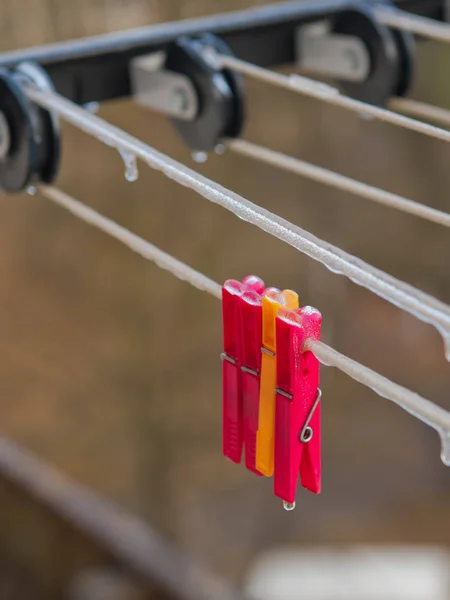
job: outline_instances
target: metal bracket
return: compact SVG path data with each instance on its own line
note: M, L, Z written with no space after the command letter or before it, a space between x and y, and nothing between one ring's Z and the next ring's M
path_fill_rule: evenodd
M185 121L194 121L199 111L199 102L196 90L189 78L173 71L164 70L164 66L166 55L165 51L135 58L130 63L130 73L132 96L138 104L157 111L165 115Z
M444 0L444 13L443 17L445 22L448 23L450 23L450 0Z
M297 63L300 68L309 72L325 76L329 76L346 81L359 82L365 81L369 75L371 66L369 53L363 42L356 37L330 33L330 24L327 20L320 22L298 28L296 36L296 47Z

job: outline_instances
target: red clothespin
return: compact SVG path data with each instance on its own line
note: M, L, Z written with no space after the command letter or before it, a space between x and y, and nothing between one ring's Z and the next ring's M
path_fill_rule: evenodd
M246 291L240 298L240 308L242 343L242 358L241 362L243 406L243 428L246 468L256 474L262 476L256 467L256 444L258 427L261 365L262 325L262 295L254 291Z
M295 498L299 474L302 486L316 494L320 493L321 483L321 451L320 408L321 391L319 387L319 360L309 351L303 351L304 342L309 338L320 339L322 316L318 310L308 306L295 311L281 309L277 317L276 329L277 341L277 382L276 399L274 489L275 494L282 499L287 510L292 510L295 506Z
M245 292L253 292L261 294L264 289L264 282L255 276L249 276L241 282L234 280L227 280L222 289L222 303L224 350L221 356L222 360L223 419L223 454L233 462L240 463L242 454L243 442L243 408L241 363L242 349L242 341L240 307L240 299Z

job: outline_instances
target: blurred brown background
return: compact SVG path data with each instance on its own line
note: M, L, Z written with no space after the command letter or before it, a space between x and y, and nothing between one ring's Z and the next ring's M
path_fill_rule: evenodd
M320 498L300 490L296 512L286 514L273 496L270 481L263 481L221 458L220 305L216 300L189 287L37 196L0 197L0 400L1 430L80 481L144 518L222 575L242 583L250 564L265 550L275 547L363 543L450 544L450 472L440 463L438 435L402 411L336 371L323 369L324 485ZM71 127L63 126L64 158L58 183L65 190L218 281L255 272L272 285L297 289L303 304L315 304L324 314L324 340L335 348L450 409L450 370L444 358L442 341L432 329L201 198L142 165L137 183L126 183L119 154ZM358 117L288 93L247 80L248 116L245 137L447 211L450 181L449 150L444 143ZM450 238L446 229L232 155L213 156L197 169L235 191L450 304L448 265ZM137 26L260 5L261 0L2 0L0 7L0 50L6 50ZM165 119L125 101L101 106L100 115L185 163L194 165L188 152ZM420 44L415 97L450 108L450 48L432 43ZM39 544L39 526L19 545Z

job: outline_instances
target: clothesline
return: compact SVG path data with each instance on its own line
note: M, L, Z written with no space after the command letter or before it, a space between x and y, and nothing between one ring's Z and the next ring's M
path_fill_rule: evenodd
M285 75L255 65L232 56L219 54L212 50L207 54L223 68L227 68L262 82L313 98L347 110L372 117L381 121L438 139L450 143L450 132L435 126L411 118L381 107L366 103L344 95L335 87L297 74Z
M406 283L399 280L332 245L316 237L310 233L201 175L95 115L90 113L56 93L38 91L30 87L26 87L26 92L30 98L39 105L59 115L77 127L120 151L122 156L127 156L127 169L138 157L149 166L164 173L167 177L195 191L208 200L230 211L241 219L255 225L264 231L290 245L311 258L323 264L332 271L345 276L421 320L433 325L443 337L447 358L450 359L450 306Z
M232 139L227 142L226 147L237 154L255 159L270 165L349 193L424 219L450 228L450 214L408 199L398 195L339 174L310 163L241 139Z
M381 375L338 352L320 341L308 339L304 348L313 352L322 364L337 368L359 382L375 391L379 396L387 398L438 432L441 439L441 458L445 465L450 466L450 412L417 394L393 382ZM49 186L42 186L38 189L42 195L78 218L118 240L146 259L153 262L179 279L187 282L199 290L204 291L221 300L221 286L206 276L111 220L56 188Z

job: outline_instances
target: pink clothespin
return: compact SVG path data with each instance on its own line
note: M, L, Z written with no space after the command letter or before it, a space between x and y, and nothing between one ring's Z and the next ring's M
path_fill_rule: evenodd
M221 356L222 360L223 419L223 455L233 461L240 464L244 439L242 382L242 373L241 368L242 350L241 299L246 292L262 294L264 287L263 281L254 276L249 276L241 282L234 280L227 280L222 289L222 303L224 351Z
M240 306L242 345L242 362L241 367L242 377L243 413L243 422L245 457L246 468L256 474L262 476L256 467L256 443L258 427L260 387L262 331L262 294L254 291L246 291L240 298Z
M320 339L322 317L319 311L309 306L293 311L282 309L278 313L276 326L277 344L277 380L275 426L274 494L283 499L285 510L292 510L295 506L295 499L299 474L302 486L316 494L320 493L321 485L321 450L320 407L321 391L319 387L319 361L310 351L304 349L304 342L309 338Z

